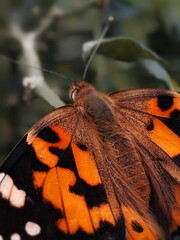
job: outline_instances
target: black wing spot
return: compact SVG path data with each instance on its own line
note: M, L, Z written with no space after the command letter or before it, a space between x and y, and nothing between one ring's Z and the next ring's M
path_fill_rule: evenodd
M33 153L33 158L32 169L36 171L45 172L47 172L50 168L46 165L39 161L39 160L36 156L35 152L33 151L32 155Z
M143 228L140 223L136 222L138 221L133 220L131 224L132 225L132 229L137 232L140 233L142 233L144 229Z
M67 148L63 150L58 148L59 147L49 147L49 151L53 154L57 156L59 159L58 164L57 162L57 166L64 168L65 168L69 169L75 173L76 176L77 170L75 163L73 154L71 149L69 145Z
M179 167L180 167L180 154L176 155L176 156L172 158L173 162Z
M106 194L102 185L100 184L95 185L97 186L91 186L85 182L82 178L77 178L76 184L75 185L70 187L70 191L78 195L83 195L85 198L87 204L89 208L91 208L99 206L102 204L103 204L107 203L107 199Z
M37 137L38 137L46 141L47 142L52 143L56 143L60 141L60 139L56 132L51 129L52 128L47 127L45 128L41 131L38 133Z
M83 151L87 151L87 146L83 144L79 143L77 143L77 146Z
M152 120L147 126L146 128L148 131L152 131L154 128L154 124Z
M175 118L180 119L180 110L176 109L172 111L170 115L171 118Z
M158 96L158 107L163 111L165 111L171 108L173 104L173 96Z
M105 240L112 239L114 240L125 239L126 234L125 229L124 219L120 219L116 224L115 226L112 226L109 222L103 221L100 222L100 225L98 230L96 230L96 234L97 234L95 239L101 239Z
M179 121L178 119L164 118L160 118L161 121L170 129L177 135L180 137L180 132Z

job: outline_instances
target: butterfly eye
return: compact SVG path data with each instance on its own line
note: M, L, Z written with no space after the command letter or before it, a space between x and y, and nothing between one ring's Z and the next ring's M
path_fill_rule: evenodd
M75 100L75 98L79 90L77 87L72 93L71 97L74 102Z

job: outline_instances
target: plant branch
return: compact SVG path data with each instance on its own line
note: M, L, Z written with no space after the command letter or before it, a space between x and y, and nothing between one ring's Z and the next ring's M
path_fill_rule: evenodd
M11 32L12 36L16 38L20 43L22 47L23 57L24 61L27 66L36 66L36 69L31 67L27 68L26 69L26 73L28 77L23 78L23 86L32 89L41 97L45 99L48 103L54 107L59 107L63 105L64 105L63 101L59 99L59 98L48 85L45 80L43 74L41 70L42 69L40 61L38 55L36 51L36 33L30 32L32 33L24 33L20 28L20 26L15 23L11 23Z

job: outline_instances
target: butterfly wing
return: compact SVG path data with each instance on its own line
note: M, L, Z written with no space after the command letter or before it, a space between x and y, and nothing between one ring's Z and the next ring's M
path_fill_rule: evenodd
M115 217L115 211L112 211L105 192L94 158L100 154L99 160L103 154L97 136L92 140L91 136L93 129L75 110L73 106L67 106L54 111L38 122L22 140L18 144L0 168L0 239L8 240L9 239L49 239L104 239L125 239L125 233L124 221L118 210ZM84 135L84 129L88 130Z
M136 149L137 150L147 177L148 181L143 182L145 178L138 178L138 170L134 170L134 175L138 181L143 187L140 192L140 196L146 195L146 199L150 212L157 218L159 223L163 226L163 229L167 230L166 237L170 233L178 234L180 223L180 94L174 92L161 90L129 90L116 93L110 95L111 99L116 107L118 112L117 116L119 125L123 127L126 131L130 133L131 140L134 144ZM131 167L129 167L127 171L132 172ZM137 187L136 184L133 186Z
M90 119L72 106L65 107L54 111L36 124L22 140L9 156L0 169L0 218L7 221L0 221L0 239L113 239L134 239L146 239L153 240L162 238L162 233L154 216L159 217L162 212L164 217L159 223L163 226L168 226L168 219L171 219L171 227L175 230L178 224L178 203L179 199L178 186L177 162L169 152L173 144L166 148L166 144L162 145L158 136L154 140L151 133L156 119L161 121L161 117L171 122L171 118L153 113L153 101L149 106L147 102L158 96L158 92L143 92L132 91L117 93L109 97L114 107L117 116L115 124L109 125L107 129L112 128L112 132L104 132L103 136L98 131L96 124ZM155 137L164 131L158 129L159 125L155 129ZM175 125L180 120L176 116ZM162 138L167 139L165 133ZM177 115L177 110L173 113Z

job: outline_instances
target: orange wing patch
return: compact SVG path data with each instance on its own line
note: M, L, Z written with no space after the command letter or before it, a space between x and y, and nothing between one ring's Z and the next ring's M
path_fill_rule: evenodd
M100 221L105 221L112 224L114 226L115 226L115 222L110 208L108 204L103 204L99 207L94 207L90 210L90 214L93 221L94 228L97 229L100 227Z
M74 193L70 193L70 186L71 186L75 185L76 179L76 178L72 171L71 171L67 169L57 168L57 172L59 180L58 183L60 190L63 203L63 207L62 211L64 211L65 218L67 222L69 233L72 234L78 231L79 228L82 228L85 232L89 233L93 233L94 232L92 224L87 206L83 196L80 196ZM64 219L58 221L58 226L62 231L63 229L65 224L64 223Z
M35 187L38 188L42 187L45 179L47 175L47 174L48 173L44 172L33 171L33 182Z
M161 121L158 119L154 119L153 122L154 127L149 133L150 137L154 143L155 143L159 146L171 157L173 157L179 154L180 138L171 130Z
M166 96L161 96L150 99L147 103L148 109L148 113L150 113L153 115L159 116L162 117L166 117L166 118L170 117L174 114L176 114L179 109L180 111L180 98L178 93L176 97L176 95L174 92L174 95Z
M86 147L81 145L76 145L73 141L72 144L72 149L76 164L77 168L78 174L88 185L93 186L97 186L101 184L101 180L94 160L92 156L86 151ZM89 209L91 218L95 229L98 229L99 225L100 225L100 221L105 221L112 224L112 225L116 225L111 211L108 203L102 203L98 206L94 206L93 208Z
M34 140L32 144L33 147L35 151L37 157L39 161L51 168L55 166L57 164L58 158L56 155L52 154L49 150L50 147L56 147L61 149L65 149L68 145L70 141L70 135L66 132L64 131L60 128L56 126L54 127L52 127L52 131L56 133L58 138L61 140L54 143L45 141L45 140L37 136Z
M76 164L79 176L88 184L93 186L101 183L100 177L96 166L93 157L86 151L81 150L76 144L72 142L72 149Z
M35 152L38 161L46 167L46 171L41 171L34 169L33 174L33 181L35 188L39 188L42 189L42 196L45 202L51 203L54 208L59 210L61 216L56 223L59 229L66 234L75 234L80 229L89 234L93 234L95 230L99 229L102 222L105 222L115 227L115 221L107 200L95 162L93 158L88 151L87 147L84 144L72 142L70 134L58 127L54 127L50 129L48 128L39 133L32 143L32 146ZM48 135L50 133L55 136L51 137Z

